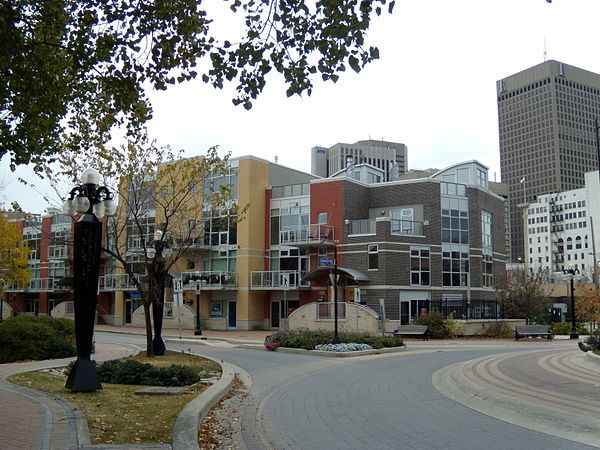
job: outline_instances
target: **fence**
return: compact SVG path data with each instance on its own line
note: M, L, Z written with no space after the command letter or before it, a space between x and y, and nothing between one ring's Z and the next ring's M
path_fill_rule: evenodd
M442 299L431 302L431 310L440 312L447 317L453 313L455 319L496 319L501 318L500 313L500 306L498 302L494 300L471 300L468 304L466 300L448 299Z

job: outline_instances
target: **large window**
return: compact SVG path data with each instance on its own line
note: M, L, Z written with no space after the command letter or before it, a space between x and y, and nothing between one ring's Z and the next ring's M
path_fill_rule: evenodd
M486 287L491 287L493 284L493 255L492 232L492 214L486 211L481 211L482 239L482 252L483 256L482 261L482 285Z
M410 258L411 264L411 285L417 285L426 286L430 285L430 252L428 248L411 247L411 254Z
M468 211L453 209L442 209L442 242L461 244L469 244L469 228Z
M378 268L378 245L374 244L370 244L369 246L368 244L368 269L371 270L377 270Z
M468 286L469 264L469 256L467 252L451 251L442 251L442 268L443 286Z
M413 208L403 208L399 209L390 209L391 225L391 233L408 234L413 234L413 227L414 213Z

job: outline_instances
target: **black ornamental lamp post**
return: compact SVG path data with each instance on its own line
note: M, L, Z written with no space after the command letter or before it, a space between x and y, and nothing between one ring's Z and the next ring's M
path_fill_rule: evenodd
M63 206L63 213L72 216L78 213L83 213L74 226L74 249L73 270L74 308L77 358L66 382L66 387L74 392L88 392L102 389L94 364L90 358L92 349L100 264L100 257L102 234L102 223L98 220L105 215L113 215L116 211L117 206L109 189L103 186L98 186L100 175L96 169L88 168L82 173L81 184L73 188Z
M571 315L572 329L570 335L570 339L578 339L579 335L576 326L576 312L575 307L574 284L574 279L579 277L580 273L578 269L563 269L564 276L568 279L570 279L571 308Z
M332 344L339 344L340 340L338 332L338 283L339 279L338 266L337 243L338 242L334 242L334 265L333 272L330 273L330 281L333 287L334 293L334 335L332 340Z
M152 311L154 327L153 350L153 354L157 356L165 355L166 349L165 345L161 335L164 312L164 301L165 279L166 275L165 266L165 258L168 258L172 253L169 243L163 239L164 235L162 231L158 230L154 234L154 239L150 246L146 251L147 256L154 261L153 271L150 275L154 277L153 287L158 289L158 293L151 293L152 297Z

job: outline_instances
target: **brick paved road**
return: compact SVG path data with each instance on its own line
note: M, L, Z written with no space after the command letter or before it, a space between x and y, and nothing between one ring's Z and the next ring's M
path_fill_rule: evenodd
M236 448L261 449L531 449L559 450L595 448L584 444L527 428L530 423L514 424L477 411L441 393L433 387L432 377L443 368L490 355L502 355L524 350L552 349L548 355L573 346L568 343L532 343L498 345L409 345L409 350L404 353L340 359L211 346L170 344L170 348L190 349L198 353L226 360L247 370L253 380L249 402L242 414L242 428L234 440L239 443ZM589 386L576 394L585 397L593 388ZM593 434L593 439L600 444L600 435ZM525 361L515 359L516 368ZM535 376L538 367L530 374Z

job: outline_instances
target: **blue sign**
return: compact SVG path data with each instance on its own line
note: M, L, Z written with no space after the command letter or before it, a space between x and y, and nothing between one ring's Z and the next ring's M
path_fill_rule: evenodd
M319 261L320 263L320 265L324 265L326 266L334 264L334 260L327 257L321 257Z

